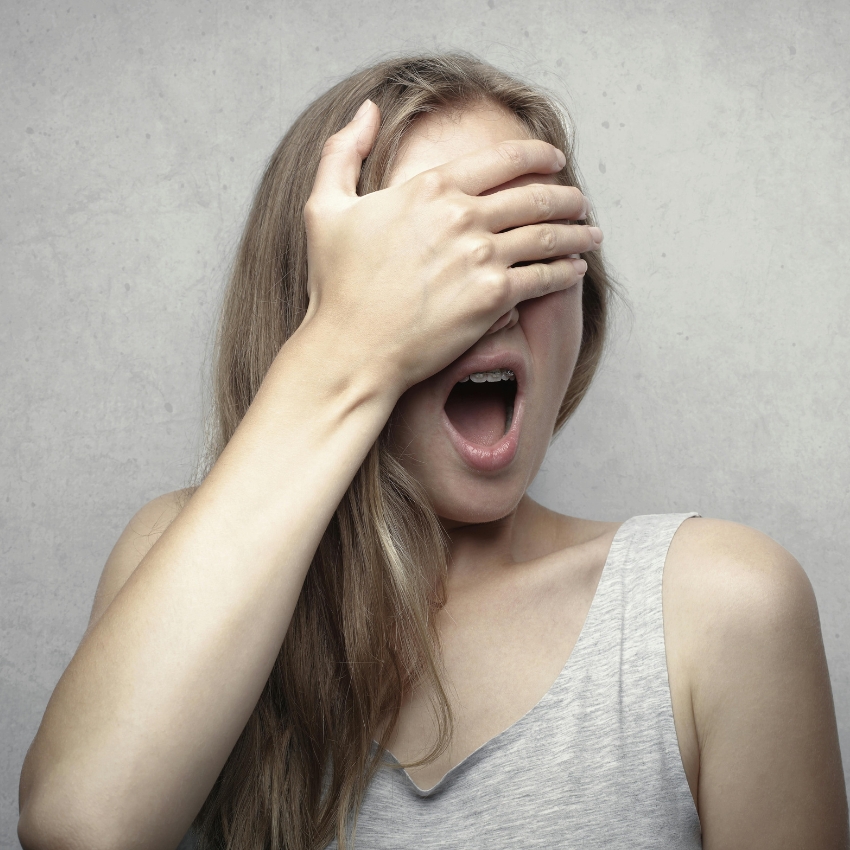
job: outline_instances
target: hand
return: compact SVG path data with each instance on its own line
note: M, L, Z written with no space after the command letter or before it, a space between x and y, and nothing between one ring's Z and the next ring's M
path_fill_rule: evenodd
M568 256L596 249L602 236L598 229L563 222L584 218L588 202L577 188L546 184L521 185L488 194L481 194L528 174L551 174L562 170L564 154L540 139L503 142L422 173L401 184L359 197L355 190L360 168L376 137L380 118L377 107L367 100L353 121L327 141L305 213L308 243L308 282L310 301L305 323L317 322L353 366L374 370L374 378L398 394L442 369L490 330L508 322L516 303L575 285L586 269L586 262Z

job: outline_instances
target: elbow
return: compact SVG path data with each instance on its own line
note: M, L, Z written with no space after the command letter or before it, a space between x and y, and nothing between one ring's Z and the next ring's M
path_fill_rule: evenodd
M78 811L69 812L68 807L37 801L30 794L30 799L21 808L17 828L18 839L23 850L120 850L120 844L115 842L104 828L104 824L93 817L85 817Z
M81 842L76 841L68 834L64 835L45 819L36 815L29 809L24 808L21 813L18 821L17 830L18 839L23 850L76 850L82 846Z
M25 807L20 814L17 827L17 837L23 850L59 850L64 847L70 849L67 844L63 845L54 831L48 829L44 820L34 815L31 810Z
M105 806L64 793L45 794L34 788L28 799L22 801L17 830L19 841L23 850L166 850L171 847L176 848L189 826L187 825L174 837L176 825L161 818L151 825L149 816L137 811L134 815L116 812L114 801Z

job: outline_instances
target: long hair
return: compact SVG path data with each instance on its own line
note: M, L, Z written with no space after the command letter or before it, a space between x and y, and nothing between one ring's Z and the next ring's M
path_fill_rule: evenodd
M389 450L392 416L349 486L316 551L285 638L262 695L193 825L203 850L312 850L325 847L334 837L344 849L363 797L395 728L405 692L424 683L431 696L437 734L432 750L408 768L432 762L445 751L451 739L452 715L444 687L434 613L444 604L447 549L443 528L422 489ZM213 418L208 434L206 472L215 462L245 414L275 356L304 318L307 307L307 245L303 211L313 185L324 141L349 122L366 97L381 109L380 131L359 177L358 195L384 188L406 131L422 114L489 101L511 111L533 136L564 150L568 163L557 178L562 184L579 186L569 133L562 111L545 94L466 54L407 56L385 61L347 77L307 107L280 142L261 179L235 261L219 319L213 377ZM556 433L570 417L589 387L603 349L611 286L599 252L590 252L583 287L583 332L577 364L556 420Z

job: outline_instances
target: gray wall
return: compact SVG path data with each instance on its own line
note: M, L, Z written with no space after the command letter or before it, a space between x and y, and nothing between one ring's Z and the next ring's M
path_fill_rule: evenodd
M850 7L844 0L673 0L666 2L507 0L340 2L149 2L133 4L5 0L0 11L2 243L0 479L3 483L0 690L0 846L14 846L19 768L49 697L83 632L102 565L128 518L150 497L185 485L200 437L202 372L225 269L265 159L298 111L339 77L389 51L460 46L563 95L577 123L580 163L606 237L607 254L629 292L634 314L622 313L614 346L586 402L550 453L532 493L553 508L596 519L622 519L638 513L691 510L752 525L777 539L803 563L817 592L845 754L850 753L850 579L847 572L850 460L844 423L850 415L847 261Z

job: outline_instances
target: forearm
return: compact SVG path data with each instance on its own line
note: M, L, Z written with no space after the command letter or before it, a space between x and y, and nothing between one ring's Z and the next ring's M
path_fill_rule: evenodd
M99 621L92 626L54 692L27 760L34 766L26 776L33 817L76 818L78 811L106 828L147 837L139 846L157 846L153 830L165 837L186 824L199 809L258 700L280 648L314 552L340 499L393 408L393 396L373 391L367 376L347 374L346 365L326 356L316 338L302 332L286 344L243 421L214 468L182 512L150 550Z

